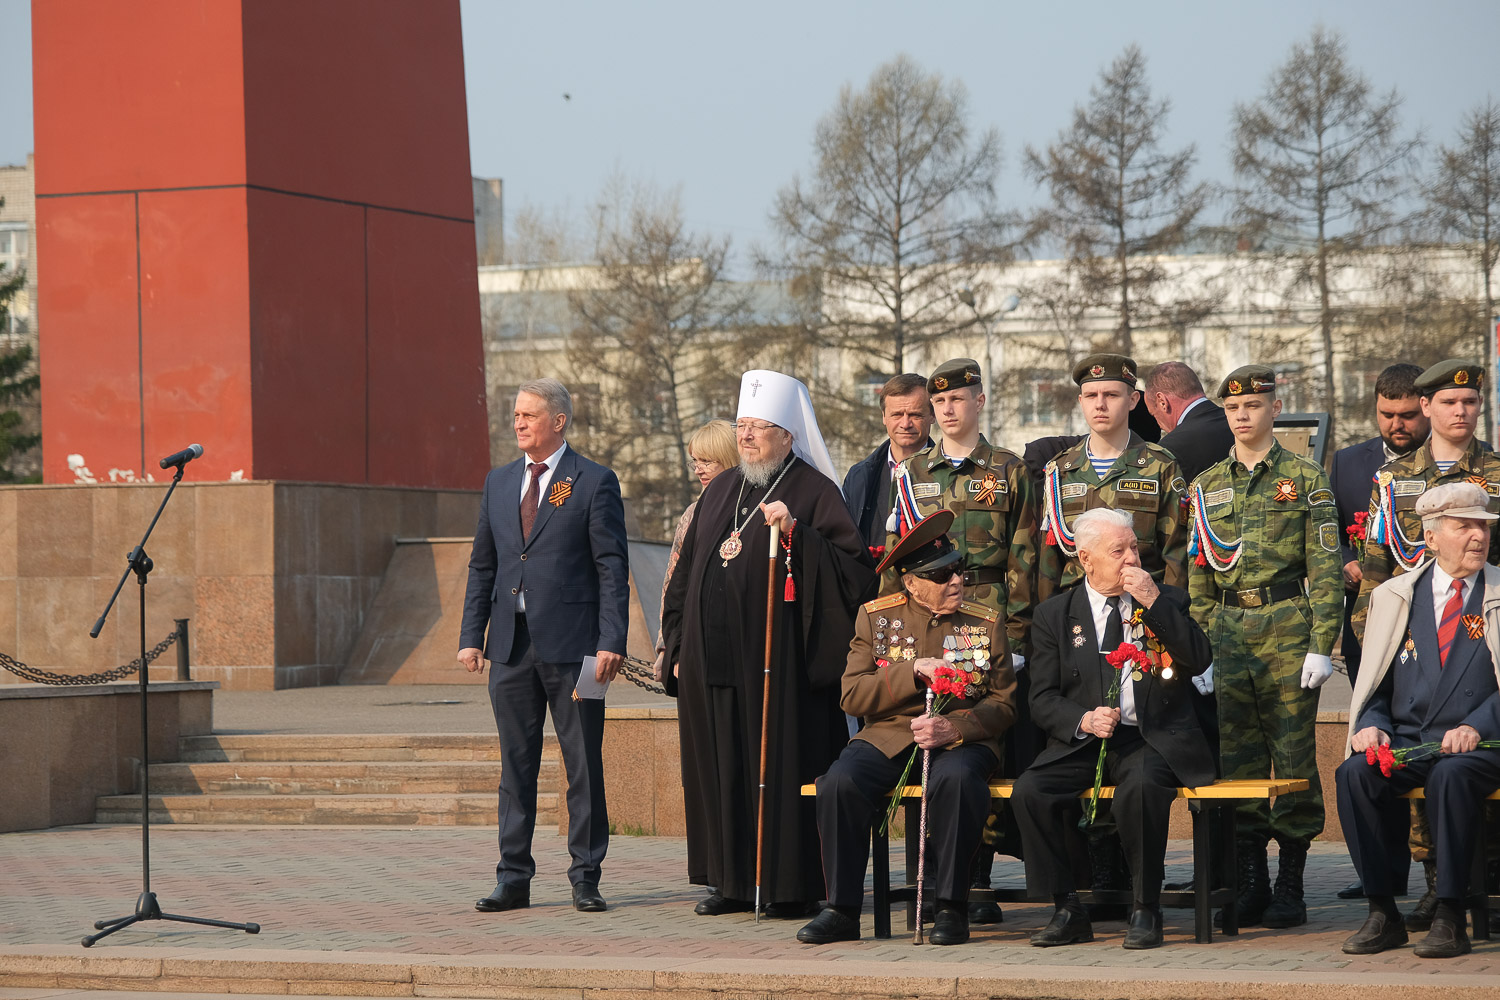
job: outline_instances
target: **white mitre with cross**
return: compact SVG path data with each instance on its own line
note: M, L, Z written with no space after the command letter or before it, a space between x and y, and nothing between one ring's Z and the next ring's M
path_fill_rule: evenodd
M736 419L752 419L769 421L791 432L793 452L825 475L836 484L840 483L818 425L808 389L801 381L779 372L767 370L750 370L743 374Z

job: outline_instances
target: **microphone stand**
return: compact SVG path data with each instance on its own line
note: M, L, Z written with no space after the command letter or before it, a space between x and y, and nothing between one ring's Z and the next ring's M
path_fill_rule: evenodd
M81 943L86 949L110 934L141 921L164 920L243 930L250 934L259 934L260 926L255 923L239 923L166 913L161 910L156 895L150 888L149 748L147 639L146 634L146 579L155 566L143 548L179 482L183 479L187 457L178 462L171 484L140 542L127 556L128 564L107 605L90 632L90 636L97 639L127 579L133 572L138 580L140 636L139 685L141 751L139 779L141 794L142 889L132 913L122 917L97 920L93 927L101 933L83 937Z

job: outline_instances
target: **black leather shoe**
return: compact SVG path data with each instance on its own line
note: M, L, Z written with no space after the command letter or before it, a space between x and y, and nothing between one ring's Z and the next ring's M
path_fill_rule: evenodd
M794 901L767 903L763 909L764 914L767 919L797 919L811 915L816 911L817 904L808 902Z
M858 920L841 913L829 905L823 909L814 919L797 932L796 938L799 942L816 945L845 941L852 941L860 939L860 925Z
M475 902L475 909L481 912L498 912L529 907L529 887L511 884L498 884L491 893Z
M749 901L733 899L723 896L720 892L716 891L697 904L694 909L695 915L714 916L742 912L751 912L754 908L754 904Z
M997 924L1005 922L1003 912L998 903L991 901L982 901L967 903L969 923L974 924Z
M594 883L580 882L572 886L573 907L580 912L605 912L608 906Z
M1129 918L1127 929L1122 946L1129 950L1142 950L1160 947L1163 943L1162 920L1160 911L1154 907L1141 906L1134 909Z
M1093 941L1093 933L1090 920L1086 912L1081 908L1065 907L1057 909L1048 925L1031 935L1030 942L1033 947L1049 947Z
M1409 936L1400 916L1377 911L1370 913L1362 927L1343 944L1342 951L1347 954L1358 955L1374 954L1406 945Z
M942 904L937 909L933 925L928 937L930 943L936 945L956 945L966 943L970 938L967 908L966 904Z
M1364 888L1361 880L1357 880L1337 892L1337 898L1346 900L1365 898Z
M1472 950L1470 941L1464 923L1454 921L1441 913L1433 918L1431 928L1426 937L1416 945L1413 950L1416 957L1429 958L1452 958L1467 954Z

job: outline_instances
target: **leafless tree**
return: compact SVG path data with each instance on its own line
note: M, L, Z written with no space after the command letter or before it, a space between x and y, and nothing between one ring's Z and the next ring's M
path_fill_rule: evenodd
M1480 274L1484 308L1478 326L1486 370L1491 366L1492 346L1488 330L1496 311L1491 277L1500 259L1500 105L1491 97L1464 115L1454 147L1438 146L1435 175L1427 186L1428 201L1442 235L1459 240ZM1491 393L1484 394L1487 414L1491 405Z
M1334 274L1360 250L1377 243L1395 221L1390 207L1401 195L1406 174L1421 140L1401 134L1398 93L1374 94L1369 80L1347 61L1344 42L1339 34L1318 26L1306 41L1294 45L1286 62L1272 72L1264 94L1254 101L1236 105L1233 112L1233 164L1238 183L1236 217L1283 266L1290 257L1296 282L1316 290L1324 401L1331 415L1337 411L1335 329L1340 323L1340 304L1335 301Z
M1000 239L1004 229L996 208L995 185L1001 162L1001 140L995 128L971 134L967 91L960 81L947 82L903 55L877 68L863 89L845 85L833 109L816 125L811 176L794 178L778 195L770 219L783 244L774 256L763 252L760 261L808 294L807 330L818 342L856 354L869 377L888 376L906 369L913 352L937 338L985 321L957 300L957 291L974 284L983 264L1006 258Z
M1170 103L1153 97L1146 74L1146 58L1133 43L1103 71L1086 104L1074 108L1072 123L1043 151L1027 146L1023 160L1026 175L1049 192L1051 204L1037 213L1034 231L1059 248L1068 259L1069 285L1081 299L1074 307L1102 307L1116 313L1114 348L1128 355L1132 352L1134 330L1168 327L1180 332L1213 312L1221 298L1199 282L1197 294L1185 295L1181 281L1168 285L1168 275L1158 256L1180 249L1211 198L1210 185L1192 181L1195 145L1171 153L1161 148Z

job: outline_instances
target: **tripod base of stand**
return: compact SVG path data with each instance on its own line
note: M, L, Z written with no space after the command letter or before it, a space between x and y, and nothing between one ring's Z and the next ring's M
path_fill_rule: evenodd
M241 930L249 934L259 934L261 927L256 923L240 923L164 913L160 908L154 892L143 892L138 898L135 911L127 916L95 922L94 927L102 933L83 937L81 943L83 947L90 947L99 940L117 931L142 921L153 920L163 920Z

